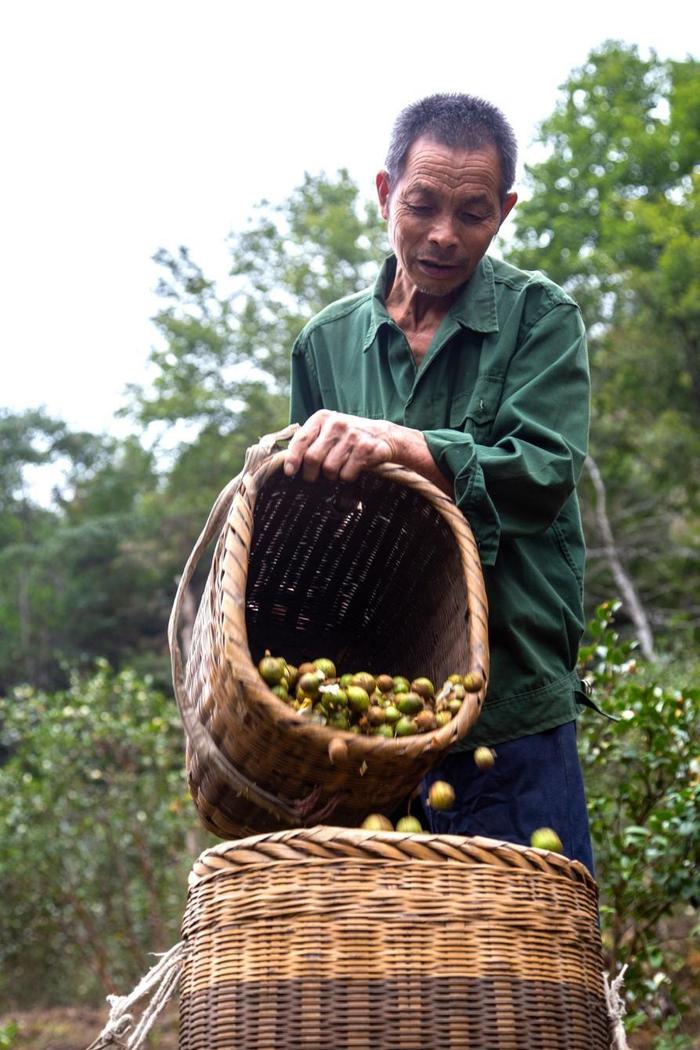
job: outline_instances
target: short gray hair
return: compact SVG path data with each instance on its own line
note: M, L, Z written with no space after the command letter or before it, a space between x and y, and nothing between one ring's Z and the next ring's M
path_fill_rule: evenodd
M501 198L504 199L514 182L517 157L517 143L513 129L501 111L494 105L478 97L460 93L443 93L429 96L411 104L402 110L395 122L385 164L391 186L395 186L403 173L409 151L414 142L424 136L451 148L480 149L489 144L495 147L500 159L501 173Z

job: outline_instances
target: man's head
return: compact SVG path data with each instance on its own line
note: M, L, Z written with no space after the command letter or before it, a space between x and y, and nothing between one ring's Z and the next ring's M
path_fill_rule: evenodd
M406 108L398 118L387 159L387 167L377 175L377 189L382 215L388 221L390 239L397 257L395 288L400 285L430 296L450 297L472 276L517 198L510 190L514 176L516 149L513 132L499 111L484 101L460 95L437 95Z
M407 158L412 145L420 138L430 139L444 146L466 150L479 150L489 145L494 147L500 159L501 199L504 200L515 179L517 155L517 143L512 127L498 108L483 99L465 94L435 94L413 103L402 110L395 122L385 164L391 184L396 185L404 172Z

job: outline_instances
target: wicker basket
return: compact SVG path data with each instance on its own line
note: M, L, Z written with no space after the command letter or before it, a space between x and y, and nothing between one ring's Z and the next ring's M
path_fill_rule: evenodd
M186 951L180 987L180 1050L285 1050L584 1050L609 1050L610 1036L597 917L597 886L583 865L554 854L482 838L384 833L322 827L222 843L202 854L192 871L183 928Z
M169 628L175 690L186 732L188 779L195 805L205 826L222 839L325 822L356 827L370 811L390 812L411 792L450 746L465 736L478 717L488 678L487 608L479 556L471 531L452 501L423 479L399 467L385 466L364 474L354 483L306 482L283 475L284 451L275 451L290 431L269 437L249 451L244 471L221 494L182 574ZM333 659L340 670L427 675L439 683L450 673L480 672L484 685L480 692L468 695L458 715L441 730L402 739L360 736L307 722L276 697L259 677L256 665L266 648L296 664L323 655ZM208 580L197 614L185 673L177 639L183 596L203 551L218 534ZM346 746L334 749L332 763L328 744L340 737Z

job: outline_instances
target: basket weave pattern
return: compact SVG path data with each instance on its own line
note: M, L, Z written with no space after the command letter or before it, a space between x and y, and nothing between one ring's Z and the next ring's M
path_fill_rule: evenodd
M596 885L584 866L556 855L486 839L370 832L325 827L277 834L221 844L203 854L192 870L183 930L187 951L181 985L181 1050L304 1048L311 1050L564 1050L609 1050L610 1032L603 984Z
M336 825L358 825L370 810L389 812L412 790L447 748L467 733L479 714L488 675L487 609L478 551L464 516L434 486L403 468L388 466L364 474L354 484L289 480L282 472L284 452L270 452L244 473L230 499L195 624L186 672L178 687L179 651L171 636L176 688L188 739L187 769L191 793L204 824L221 838L316 824L332 819ZM485 687L466 699L458 716L439 731L402 739L359 736L304 721L273 694L257 674L256 664L266 648L294 663L324 655L334 659L339 669L427 675L439 683L452 672L479 671ZM335 736L346 741L347 757L332 765L327 748ZM174 635L178 617L175 608L170 630Z

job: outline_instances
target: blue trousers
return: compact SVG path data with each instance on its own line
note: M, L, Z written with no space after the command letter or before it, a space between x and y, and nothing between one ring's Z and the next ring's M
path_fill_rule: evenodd
M492 768L482 771L475 764L473 751L457 752L448 755L441 764L429 773L422 786L422 800L427 824L432 832L441 834L477 835L528 846L532 832L538 827L549 827L555 830L562 842L564 856L581 861L593 875L594 866L583 780L576 742L576 723L572 721L556 728L503 743L495 746L496 760ZM444 780L451 784L457 794L453 808L437 812L427 805L427 791L434 780Z

